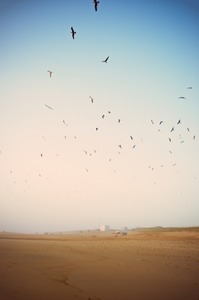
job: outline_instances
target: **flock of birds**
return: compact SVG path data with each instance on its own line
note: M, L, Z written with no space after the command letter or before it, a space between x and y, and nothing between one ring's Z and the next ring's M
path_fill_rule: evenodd
M168 135L168 139L169 143L172 143L173 139L172 134L176 129L176 125L178 127L183 123L181 119L179 119L167 132L169 136ZM163 125L168 122L161 120L157 122L151 119L151 123L156 129L155 125L159 126L158 127L158 131L161 133ZM136 139L132 134L129 134L128 139L132 142L131 147L133 149L137 148L137 146L141 146L140 145ZM119 143L115 145L115 149L116 153L121 154L124 148L125 150L125 146L120 142ZM95 148L92 153L90 150L86 149L82 149L83 153L87 156L92 156L92 155L97 153L97 151ZM71 26L71 36L73 40L77 37L76 36L77 32L75 30L73 26ZM96 0L93 1L94 4L94 8L97 13L98 10L98 6L100 2ZM106 114L111 115L111 110L108 110L107 113L102 114L101 117L103 120L106 119L107 115ZM180 144L185 142L180 133L179 135L179 140ZM90 103L93 105L95 101L93 97L89 95ZM44 104L46 108L50 110L54 110L55 109L47 104ZM109 59L109 55L103 60L100 62L107 63ZM48 70L49 77L52 78L53 72L52 70ZM186 100L188 99L184 96L179 96L178 99L181 100ZM62 120L62 123L67 127L70 125L64 120ZM122 123L121 118L117 118L117 123L120 124ZM186 90L192 90L192 86L188 86ZM95 127L95 131L99 131L101 127ZM192 135L192 139L196 141L196 135ZM40 157L43 158L46 156L42 153L40 153ZM78 139L78 135L74 134L76 135L73 135L74 139ZM186 129L188 133L190 133L190 129L188 126ZM111 162L113 158L109 157L108 156L108 161ZM87 167L85 168L86 172L89 172L89 168ZM65 134L63 139L67 140L67 136ZM169 153L172 154L172 150L168 148L169 149ZM148 166L152 170L154 170L154 167ZM176 166L176 163L173 163L172 166ZM43 136L43 139L46 140L45 136ZM163 165L160 166L163 167ZM115 173L115 168L114 171Z
M73 41L76 37L76 35L77 33L73 26L71 26L71 34ZM98 10L98 6L100 2L96 0L93 1L94 5L94 8L97 13ZM157 123L159 126L158 131L161 132L160 126L162 127L165 122L162 120L160 120L159 123ZM121 154L121 151L123 149L123 145L121 143L116 146L120 149L120 151L116 151L119 153L117 154ZM83 153L84 151L85 155L89 155L92 156L92 153L87 150L83 149ZM175 131L175 126L172 126L172 127L168 133L170 134ZM188 99L184 96L179 96L178 99L181 100L186 100ZM103 63L107 63L109 59L109 56L108 56L103 60L102 61ZM179 134L180 143L184 143L184 140L182 140L182 136L183 135ZM176 123L177 127L178 126L182 123L180 118ZM132 149L135 149L137 145L136 143L133 143L131 146ZM91 96L89 96L92 105L94 102L94 98ZM51 70L48 70L49 76L51 78L53 73ZM48 109L53 110L53 107L50 106L46 104L45 105ZM130 140L133 141L135 140L133 136L131 135L129 135ZM63 119L63 124L66 126L68 126L68 124ZM168 140L171 144L172 140L172 139L169 135ZM105 119L105 114L102 114L100 118ZM119 117L117 120L118 125L120 122L121 124L121 120ZM188 90L192 90L192 86L188 86L187 89ZM156 123L152 120L151 119L151 124L153 125ZM197 139L196 138L196 135L193 135L193 140ZM96 127L95 130L98 131L100 127ZM187 132L190 132L190 130L187 126ZM89 171L88 168L86 168L84 169L88 172ZM77 139L77 137L78 136L74 135L74 138ZM172 154L172 152L173 151L169 150L169 153ZM111 112L109 109L108 114L111 114ZM175 163L171 166L175 166L177 164ZM65 134L64 138L67 139L67 137ZM94 149L94 153L96 153L96 149ZM41 154L41 157L43 157L43 154ZM111 158L109 158L109 161L111 161ZM154 170L154 168L151 169ZM161 167L163 166L162 164Z

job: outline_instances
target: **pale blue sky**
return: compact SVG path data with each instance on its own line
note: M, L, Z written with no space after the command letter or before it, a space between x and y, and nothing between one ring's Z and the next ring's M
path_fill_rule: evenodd
M0 0L0 55L1 59L0 90L0 230L35 232L96 228L100 222L119 228L123 226L133 227L142 226L192 226L199 225L199 61L199 1L193 0L125 1L101 0L97 13L91 0L62 1ZM71 35L71 25L77 33L73 41ZM108 64L101 63L109 55ZM93 97L95 103L91 103L89 96ZM51 79L48 70L53 70ZM178 99L181 95L187 99ZM48 110L45 104L53 108Z

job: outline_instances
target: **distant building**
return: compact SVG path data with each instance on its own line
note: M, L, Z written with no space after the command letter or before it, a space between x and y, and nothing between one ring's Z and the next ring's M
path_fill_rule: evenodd
M102 232L107 231L110 229L109 225L105 225L104 224L100 225L100 231L104 231Z

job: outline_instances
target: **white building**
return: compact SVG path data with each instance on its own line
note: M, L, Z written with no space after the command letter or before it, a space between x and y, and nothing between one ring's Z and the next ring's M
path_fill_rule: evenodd
M109 225L105 225L103 224L101 225L100 226L100 231L108 231L110 229Z

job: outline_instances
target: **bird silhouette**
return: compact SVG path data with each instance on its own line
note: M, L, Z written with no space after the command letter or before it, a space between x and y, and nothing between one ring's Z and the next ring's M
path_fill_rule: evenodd
M91 103L93 103L94 100L93 99L90 95L89 98L91 99Z
M188 89L192 89L192 87L190 86L188 87L186 88Z
M171 138L169 138L170 143L171 142Z
M137 146L135 145L134 144L132 148L135 148Z
M122 144L118 145L118 147L122 149L122 145L120 145Z
M151 120L151 123L154 124L154 122L155 121Z
M65 122L65 121L64 119L63 122L66 127L67 126L69 125Z
M181 96L179 97L178 98L178 99L182 99L186 100L186 98L187 97Z
M130 136L130 139L133 140L133 138L134 137Z
M93 1L95 10L97 13L98 5L100 2L96 0Z
M178 120L177 124L181 124L181 120L179 118L179 122Z
M109 58L109 56L104 60L101 62L107 63L107 62Z
M122 122L120 121L122 120L118 119L118 123Z
M174 127L173 126L170 132L174 131Z
M75 37L76 32L74 30L72 26L71 28L71 32L73 40Z
M48 72L51 79L52 76L52 71L48 70L47 72Z
M160 125L164 122L162 121L160 121L159 124Z
M102 115L103 120L105 117L105 115Z
M54 109L46 104L45 105L46 107L52 110Z

